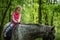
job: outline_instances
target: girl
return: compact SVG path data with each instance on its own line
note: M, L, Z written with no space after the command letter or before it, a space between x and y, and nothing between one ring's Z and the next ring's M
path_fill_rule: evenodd
M19 6L17 7L16 8L12 16L12 17L11 21L9 25L4 31L4 36L5 40L11 40L12 32L14 31L11 31L15 29L17 24L19 23L21 18L21 13L20 15L21 11L21 7Z

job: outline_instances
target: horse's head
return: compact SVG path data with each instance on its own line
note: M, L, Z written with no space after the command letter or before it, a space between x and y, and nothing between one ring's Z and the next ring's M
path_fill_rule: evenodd
M54 40L55 38L55 27L54 26L50 26L46 25L43 27L46 34L43 35L43 40Z

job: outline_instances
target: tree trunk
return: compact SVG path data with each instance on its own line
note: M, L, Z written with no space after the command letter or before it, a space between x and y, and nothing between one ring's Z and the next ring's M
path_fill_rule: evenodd
M46 16L45 14L45 25L49 25L48 22L48 17L47 12L45 12Z
M38 16L39 20L38 18L38 23L42 24L42 18L41 7L41 0L39 0L39 11Z
M9 23L11 19L11 9L10 7L9 14Z
M6 14L11 4L11 0L10 1L7 8L4 13L4 14L2 18L1 25L0 33L0 37L1 39L2 29L3 31L3 26L4 20L6 16Z
M54 11L53 11L51 19L51 26L53 26L53 21L54 15Z

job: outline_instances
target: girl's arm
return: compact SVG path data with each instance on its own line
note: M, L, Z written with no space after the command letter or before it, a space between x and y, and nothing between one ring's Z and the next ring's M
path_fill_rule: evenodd
M14 16L13 14L12 19L13 21L17 23L17 22L14 17Z
M18 20L19 23L21 19L21 13Z

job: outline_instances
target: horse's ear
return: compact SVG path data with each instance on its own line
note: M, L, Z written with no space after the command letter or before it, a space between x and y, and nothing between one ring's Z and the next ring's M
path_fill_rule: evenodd
M51 30L51 31L54 30L55 26L53 26Z

